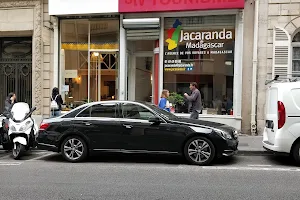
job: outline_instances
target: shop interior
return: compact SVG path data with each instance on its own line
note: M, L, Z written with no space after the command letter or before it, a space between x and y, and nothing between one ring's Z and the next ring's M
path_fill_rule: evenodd
M117 98L118 60L119 50L118 46L119 30L119 19L102 19L100 20L63 20L61 24L61 48L60 65L62 80L65 84L61 92L66 104L65 109L72 109L87 102L113 100Z

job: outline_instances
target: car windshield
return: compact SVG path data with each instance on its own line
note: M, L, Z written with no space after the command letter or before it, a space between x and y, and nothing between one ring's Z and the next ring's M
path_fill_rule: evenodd
M150 103L144 103L153 110L163 118L167 120L175 120L179 118L175 115L171 113L166 111L159 108L155 105Z

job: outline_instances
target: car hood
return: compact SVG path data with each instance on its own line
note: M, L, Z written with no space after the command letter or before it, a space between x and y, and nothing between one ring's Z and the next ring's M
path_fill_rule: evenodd
M192 126L203 127L214 129L217 129L225 131L231 133L236 129L232 127L224 124L213 122L201 120L198 120L186 118L178 118L175 120L173 120L173 123L179 124L183 124Z

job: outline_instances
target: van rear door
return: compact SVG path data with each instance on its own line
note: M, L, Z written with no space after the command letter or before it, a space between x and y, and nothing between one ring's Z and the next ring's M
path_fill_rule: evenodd
M267 92L266 105L266 129L265 127L268 137L268 141L273 144L274 144L275 136L276 131L277 133L278 127L278 109L277 111L278 103L278 88L276 87L270 87Z

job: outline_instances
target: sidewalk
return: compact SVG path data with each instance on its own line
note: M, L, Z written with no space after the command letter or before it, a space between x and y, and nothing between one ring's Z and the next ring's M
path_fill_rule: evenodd
M271 153L265 150L262 145L263 136L253 136L241 135L243 136L239 136L239 144L238 148L239 150L238 154L271 154Z

